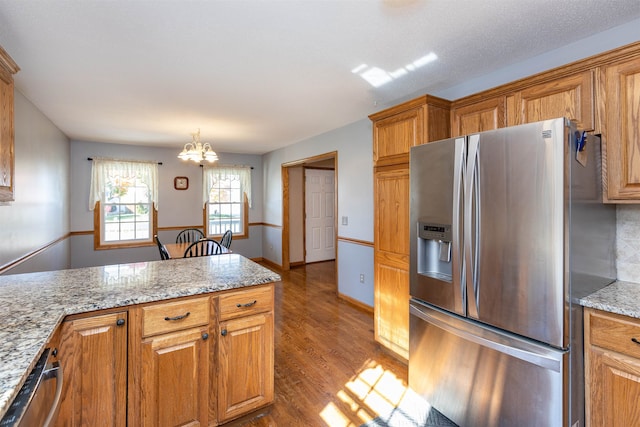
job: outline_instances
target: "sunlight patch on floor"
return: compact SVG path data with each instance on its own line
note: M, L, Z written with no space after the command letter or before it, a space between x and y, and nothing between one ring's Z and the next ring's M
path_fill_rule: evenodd
M430 406L410 389L404 385L402 380L398 379L393 373L384 369L380 364L373 360L369 360L363 366L359 372L336 393L336 399L325 406L320 414L327 426L352 427L378 420L389 426L415 426L422 425L420 420L424 420L430 410ZM353 424L354 417L360 420L360 424Z
M328 403L320 414L321 418L326 422L328 426L335 427L351 427L355 426L343 412L332 402Z

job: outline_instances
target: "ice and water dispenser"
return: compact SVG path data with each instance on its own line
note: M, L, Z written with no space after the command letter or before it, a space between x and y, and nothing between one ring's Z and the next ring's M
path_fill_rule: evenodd
M422 222L418 222L417 255L417 267L418 279L422 281L434 279L451 283L452 279L452 265L451 258L452 248L451 244L452 238L451 225Z

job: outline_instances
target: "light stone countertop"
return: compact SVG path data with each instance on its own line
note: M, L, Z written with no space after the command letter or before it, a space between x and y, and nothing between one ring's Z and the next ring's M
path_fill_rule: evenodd
M579 300L580 304L583 306L640 319L640 283L627 282L623 281L617 281Z
M238 254L223 255L166 260L23 274L0 276L0 373L0 418L4 415L55 330L66 315L74 314L214 292L279 281L279 275Z

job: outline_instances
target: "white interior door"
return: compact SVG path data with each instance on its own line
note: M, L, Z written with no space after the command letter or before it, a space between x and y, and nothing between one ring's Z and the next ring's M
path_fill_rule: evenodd
M322 261L335 259L335 234L334 203L335 199L334 170L310 169L305 169L305 228L306 232L305 257L305 263Z

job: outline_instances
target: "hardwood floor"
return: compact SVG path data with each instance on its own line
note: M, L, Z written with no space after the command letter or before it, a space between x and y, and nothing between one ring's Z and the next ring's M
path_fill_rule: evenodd
M394 407L406 392L407 367L378 347L373 338L373 315L338 298L337 293L335 262L323 262L293 269L287 272L280 272L283 281L276 285L275 299L275 401L268 414L240 425L249 427L280 426L359 426L378 416L380 412Z

